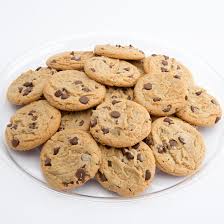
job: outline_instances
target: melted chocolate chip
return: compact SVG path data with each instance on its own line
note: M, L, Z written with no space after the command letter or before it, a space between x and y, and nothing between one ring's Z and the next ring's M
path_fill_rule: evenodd
M97 71L93 68L91 68L89 69L93 72L95 72Z
M44 165L45 163L45 166L51 166L51 159L50 158L46 158L45 161Z
M105 175L99 171L98 170L98 174L101 181L103 182L107 181L107 179Z
M57 155L59 151L60 147L57 147L53 149L53 155Z
M169 141L170 147L176 147L177 145L177 141L173 139L170 139Z
M10 124L7 124L7 127L12 127L12 123L8 123Z
M80 80L78 80L73 83L77 85L80 84L84 83Z
M85 180L85 178L87 175L85 170L81 168L79 168L79 170L78 168L75 174L75 175L78 179L78 181L84 182Z
M43 67L39 66L41 67L36 68L35 72L36 71L38 71Z
M32 115L37 111L32 110L30 111L29 111L28 115L34 116Z
M201 95L202 91L198 91L194 93L198 96Z
M140 160L138 161L143 162L144 159L143 158L142 154L139 153L137 156L137 160Z
M152 136L148 136L145 140L145 143L149 146L153 146L154 144L154 142Z
M163 55L166 61L167 60L170 58L168 56L164 55Z
M152 99L154 100L152 101L156 102L161 101L161 98L160 97L156 97Z
M73 139L69 139L70 144L73 145L77 145L78 143L78 138L76 137L71 138Z
M85 92L90 92L91 90L87 87L85 87L81 89Z
M81 59L81 57L79 56L75 56L71 58L71 60L80 61Z
M173 105L168 104L170 105L167 105L167 108L163 109L163 112L169 112L171 110L172 106Z
M28 87L33 87L33 83L31 82L25 82L23 85L23 86Z
M167 66L168 64L168 62L164 60L163 59L161 63L163 64L161 65Z
M182 144L186 144L185 139L183 137L179 136L178 139Z
M23 96L25 96L29 94L31 91L32 93L32 87L26 87L26 88L23 92Z
M29 126L30 129L36 129L37 128L36 125L38 123L32 122L34 123L30 123Z
M182 79L181 78L179 75L174 75L174 78L178 79Z
M150 179L151 177L151 172L148 170L146 170L145 175L145 179L146 181Z
M128 160L133 160L134 158L134 157L131 152L126 152L125 155Z
M124 68L125 71L130 71L130 68L126 67L128 68Z
M156 54L152 54L153 55L150 55L154 57L158 55Z
M161 67L161 72L168 72L168 69L167 69L163 67Z
M168 123L170 126L170 124L174 124L173 120L167 117L167 119L166 117L163 121Z
M71 51L70 55L74 55L74 51Z
M19 93L21 93L23 89L23 87L18 87Z
M34 121L36 121L38 117L39 116L33 116L31 120Z
M158 153L164 153L164 149L165 150L163 145L158 145L157 147Z
M18 139L17 138L13 138L11 142L11 143L13 147L17 147L19 144L20 143Z
M84 124L84 120L82 120L79 122L79 126L82 126Z
M55 63L56 63L58 62L54 59L50 62Z
M193 113L198 109L197 107L193 106L190 107L190 108Z
M221 118L222 117L216 117L215 123L217 123Z
M146 83L146 85L145 83L143 87L145 88L143 89L150 90L152 89L152 84L150 83Z
M117 103L122 102L117 100L112 100L112 105L116 104Z
M87 104L89 102L89 98L85 96L81 96L79 99L80 103L85 104Z
M112 167L112 161L108 160L108 166L111 167Z
M95 127L97 123L97 119L95 117L94 119L90 121L90 127Z
M119 118L120 117L120 113L117 111L113 111L110 113L111 117L115 118Z
M217 105L217 104L216 100L212 99L211 102L216 105Z
M102 129L103 134L108 134L109 133L109 129L107 128L102 128L101 131Z
M188 96L185 96L185 100L188 100Z
M60 97L62 95L62 91L61 90L57 90L54 95L57 97Z
M137 149L139 148L140 144L141 143L138 143L134 145L133 144L132 148Z
M177 66L177 70L181 69L181 68L178 64Z

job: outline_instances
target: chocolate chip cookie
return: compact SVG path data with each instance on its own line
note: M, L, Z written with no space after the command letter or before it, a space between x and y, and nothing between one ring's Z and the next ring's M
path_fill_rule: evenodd
M182 119L193 125L200 126L212 126L218 122L221 118L222 113L221 108L217 100L212 96L207 93L203 88L194 86L194 87L189 88L188 93L187 101L187 105L179 111L177 112L177 116Z
M74 70L63 71L59 72L51 78L44 88L44 95L48 102L53 106L59 109L67 111L79 111L88 109L97 105L101 103L105 97L106 91L105 87L91 79L83 72L78 71Z
M171 58L165 55L159 55L153 54L153 55L144 59L144 67L145 73L149 74L160 73L167 74L165 73L170 72L174 73L177 78L180 78L185 81L185 83L189 86L193 85L193 80L191 72L182 64L179 62L178 62L173 58Z
M38 100L40 101L33 102L17 110L15 114L11 118L9 123L6 128L5 134L7 143L12 149L21 151L30 150L40 145L50 138L58 129L60 124L61 119L61 115L59 111L50 105L48 103L46 100Z
M113 99L115 100L105 102L101 104L94 110L91 118L90 127L90 131L96 141L100 142L102 144L120 148L121 147L128 147L136 144L145 138L150 133L151 129L151 119L149 114L146 109L142 106L132 101L123 99Z
M95 54L112 58L128 60L140 60L144 58L145 57L144 52L136 48L131 45L127 46L115 45L106 44L108 45L96 45L94 51Z
M140 74L137 68L131 64L125 61L117 59L114 59L106 57L94 57L87 60L84 66L84 69L86 73L90 78L95 80L103 84L110 86L125 87L129 87L134 86L137 80L140 76Z
M73 129L75 128L80 130L89 131L90 125L90 120L92 112L92 111L90 108L89 110L73 112L63 112L62 115L60 127L60 130Z
M49 58L48 58L46 63L48 66L57 70L79 70L83 69L84 64L86 60L94 56L93 52L89 51L68 51L70 52L65 52L54 55Z
M122 98L122 99L133 100L134 96L133 97L134 93L134 92L132 88L125 88L113 87L110 87L106 88L106 93L105 100L110 100Z
M112 148L100 145L102 156L102 161L98 172L96 176L97 181L105 188L110 191L118 193L119 195L128 197L137 195L145 190L149 186L153 179L155 172L155 160L153 154L151 150L144 142L140 142L133 146L128 148L124 148L120 149Z
M85 183L90 179L94 177L99 168L101 157L101 152L98 146L92 137L87 133L83 131L75 129L69 129L58 132L54 135L44 145L41 152L40 158L42 171L49 185L53 188L59 190L67 190L76 188L81 186Z
M177 111L184 107L186 104L187 91L187 87L183 80L178 78L172 73L163 74L161 73L156 74L148 74L140 78L135 86L134 91L135 101L144 106L148 110L150 114L157 116L164 116L173 114Z
M31 70L29 70L20 75L17 79L12 82L7 91L7 97L9 101L13 104L20 105L28 104L29 103L37 100L41 98L43 91L44 86L54 73L56 73L56 70L48 68L46 68L38 67L35 71Z
M199 168L203 161L205 154L205 147L202 136L196 129L189 124L177 118L171 117L163 117L158 119L152 123L152 130L151 134L153 139L148 138L148 144L152 148L156 161L157 167L161 170L169 174L177 176L183 176L190 175L196 172Z

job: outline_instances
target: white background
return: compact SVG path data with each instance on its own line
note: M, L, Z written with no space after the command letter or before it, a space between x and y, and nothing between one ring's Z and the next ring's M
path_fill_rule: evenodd
M178 46L179 50L185 49L203 56L219 73L224 75L223 71L224 65L224 29L223 25L224 17L224 8L223 1L214 0L210 1L202 0L175 1L147 0L130 1L114 0L107 1L93 0L75 0L71 1L63 0L40 0L36 1L28 0L0 0L0 67L3 67L14 58L31 48L36 47L44 42L67 37L72 34L89 32L106 33L133 32L153 37L166 42L168 46ZM94 202L65 197L48 191L29 181L19 173L10 169L0 160L0 223L4 224L19 223L28 224L39 223L142 223L188 223L224 223L223 205L224 197L224 153L222 152L202 178L193 184L177 191L159 197L124 203L110 203Z

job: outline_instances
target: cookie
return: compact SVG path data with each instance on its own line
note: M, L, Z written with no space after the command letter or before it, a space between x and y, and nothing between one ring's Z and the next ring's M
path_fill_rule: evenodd
M128 60L140 60L144 58L145 57L144 52L136 48L131 45L127 46L115 45L105 44L107 45L96 45L94 51L95 54L112 58Z
M132 88L125 88L113 87L109 87L107 88L106 89L106 93L105 100L110 100L122 98L122 99L133 100L134 96L134 92Z
M222 113L221 108L218 102L214 97L210 95L204 89L195 86L188 89L187 105L179 111L178 111L176 115L180 118L184 120L193 125L200 126L212 126L220 120Z
M74 128L77 129L85 131L89 131L90 125L90 120L92 112L92 111L90 108L89 110L73 112L66 112L62 113L62 115L60 127L59 129L61 130L74 129Z
M74 70L63 71L59 72L45 85L44 90L44 95L48 102L53 106L59 109L67 111L79 111L88 109L97 105L101 103L105 96L106 90L104 86L92 80L83 72L78 71Z
M94 177L99 168L101 157L101 152L98 146L91 136L87 133L83 131L75 129L69 129L58 132L54 135L44 145L42 149L40 157L41 163L41 168L44 175L49 185L53 188L59 190L68 190L76 188L81 186L85 183L90 179Z
M54 55L47 59L46 63L48 66L57 70L79 70L83 69L84 64L86 60L94 56L93 52L89 51L69 51L65 52Z
M90 131L96 141L97 141L104 145L107 145L119 148L132 146L136 144L145 138L150 133L151 129L151 119L149 114L146 109L142 106L132 101L123 99L113 99L115 100L105 102L99 105L93 112L91 118L90 127Z
M12 82L7 91L7 97L9 101L13 104L20 105L28 104L29 103L37 100L41 98L43 91L44 86L49 79L51 78L54 73L56 73L56 70L48 68L44 68L38 67L35 71L31 70L29 70L20 75L17 79Z
M59 111L50 105L48 103L46 100L40 100L31 103L17 110L15 114L11 118L9 123L6 128L5 134L7 143L11 149L22 151L30 150L40 145L46 141L58 130L60 123L61 119L61 115Z
M118 193L119 195L129 197L137 195L144 191L150 184L152 182L155 172L155 160L153 154L151 150L144 142L140 142L132 147L119 149L113 148L108 147L100 145L102 155L102 159L100 167L98 172L96 176L97 181L105 188L110 191Z
M148 138L148 145L152 148L156 161L157 167L161 170L169 174L177 176L185 176L190 175L196 172L199 168L203 161L205 154L205 147L202 136L196 129L189 124L177 118L171 117L163 117L158 119L152 123L152 131L151 133L152 139Z
M145 73L149 74L160 73L167 74L165 73L170 72L175 73L176 77L179 77L185 81L188 86L190 86L194 83L191 72L183 65L179 62L178 62L173 58L171 58L165 55L159 55L153 54L153 55L144 59L144 67Z
M134 91L135 101L144 106L148 110L150 114L157 116L165 116L173 114L177 111L184 107L186 104L187 87L183 80L179 78L175 78L177 77L171 73L161 74L163 73L153 74L148 74L140 78L135 86Z
M146 74L144 68L143 63L144 65L144 61L142 60L135 60L133 61L129 61L132 65L136 66L139 71L141 76L145 75Z
M93 57L86 61L85 66L84 64L84 69L86 73L90 78L95 80L103 84L110 86L125 87L129 87L134 86L140 76L140 74L137 68L131 64L125 61L117 59L113 59L105 57Z

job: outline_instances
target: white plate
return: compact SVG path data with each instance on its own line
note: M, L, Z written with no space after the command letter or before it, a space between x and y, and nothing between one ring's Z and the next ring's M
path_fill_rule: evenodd
M39 149L28 152L16 152L7 148L4 142L4 130L6 125L9 121L10 117L15 111L16 107L7 102L5 94L8 86L20 73L31 68L35 69L40 66L44 66L47 57L55 53L67 50L86 50L93 49L94 45L101 43L122 44L127 45L131 44L143 50L148 55L155 53L165 54L176 58L189 68L192 72L195 80L197 84L205 88L213 95L217 98L222 106L224 102L223 93L223 84L224 80L207 64L200 58L193 55L184 54L180 51L163 46L159 43L146 39L116 35L118 36L110 35L81 35L47 44L16 59L1 72L2 79L0 84L1 94L0 111L1 109L1 141L0 139L1 149L0 158L4 159L14 169L23 173L33 181L41 186L47 187L46 183L41 173L39 165ZM179 186L184 186L185 183L191 181L201 175L202 171L207 167L221 149L223 145L224 125L223 126L224 121L222 119L214 128L204 128L200 130L204 137L207 151L205 160L200 171L192 177L175 177L167 175L159 171L156 172L155 178L151 186L143 193L139 197L146 197L154 195L158 195L171 189L175 189ZM92 180L80 188L69 192L62 192L65 194L71 195L73 197L86 197L105 200L113 199L117 200L122 199L115 194L105 190L96 182Z

